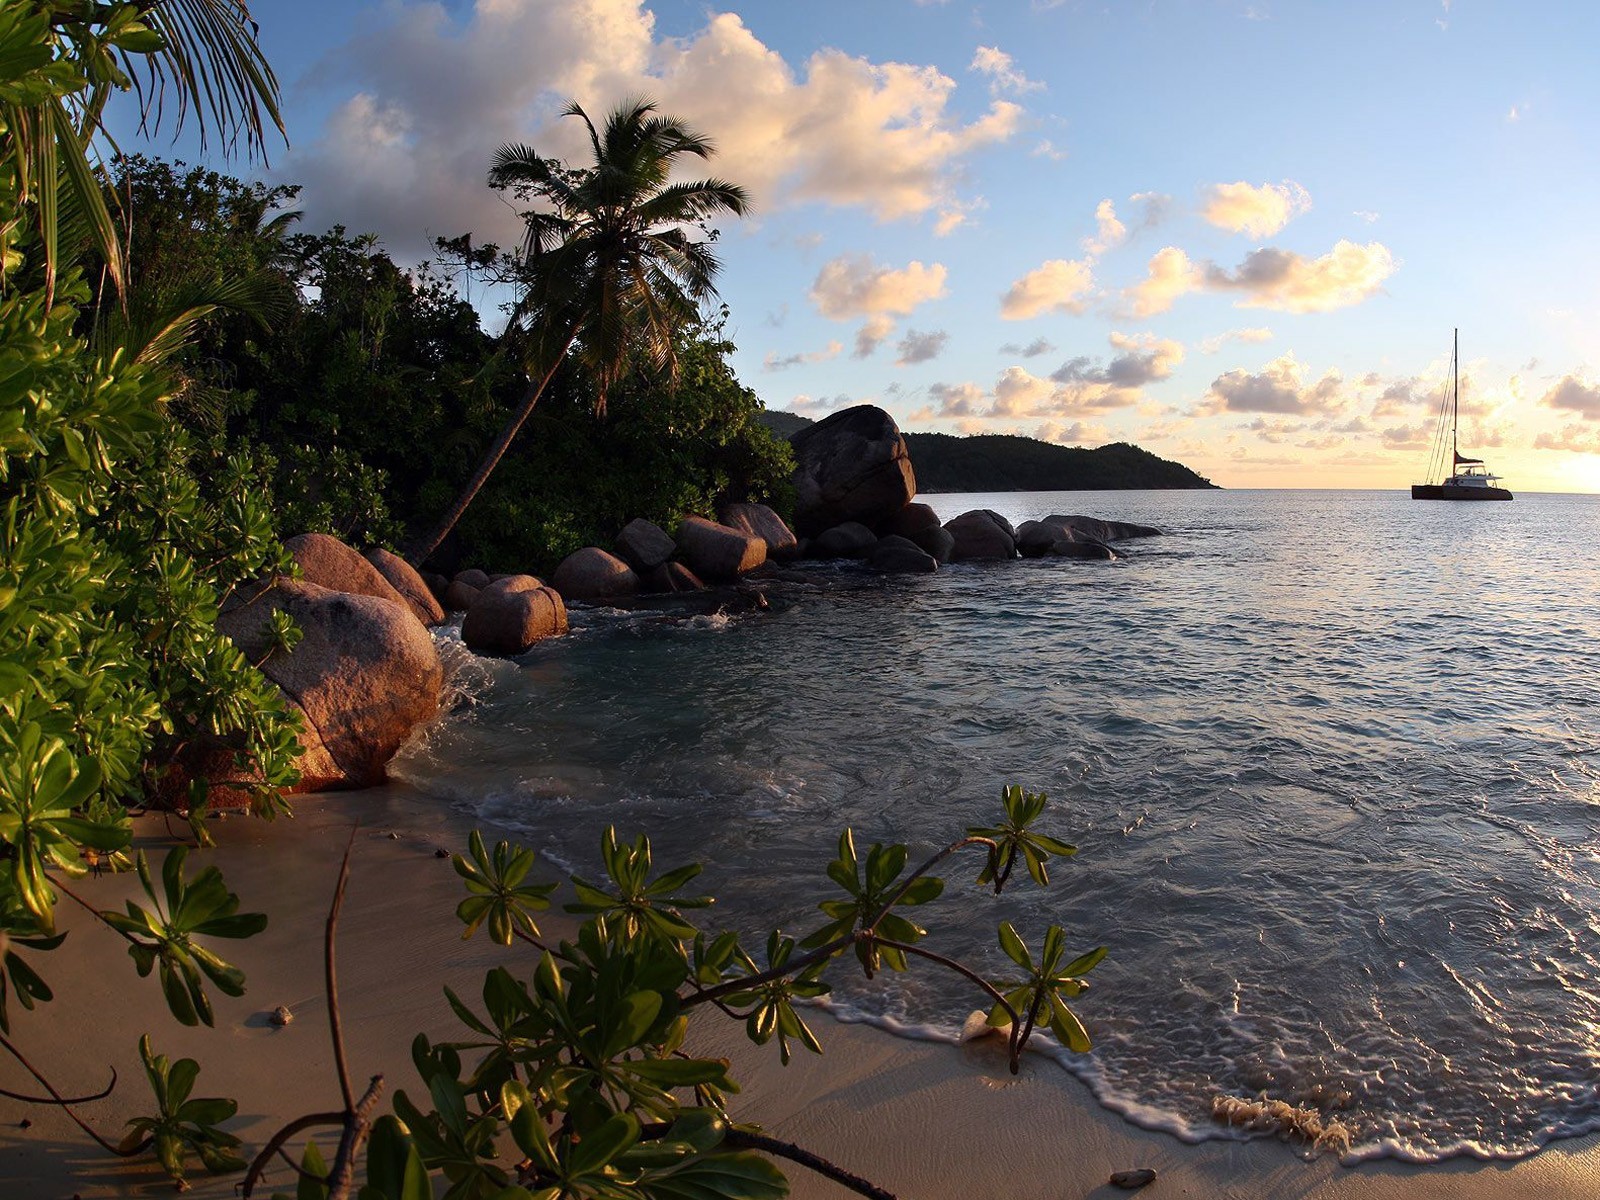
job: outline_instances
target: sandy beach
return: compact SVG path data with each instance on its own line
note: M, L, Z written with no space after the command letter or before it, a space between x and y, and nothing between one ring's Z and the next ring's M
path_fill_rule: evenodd
M148 1100L136 1053L139 1035L148 1031L158 1052L197 1057L202 1067L197 1094L234 1096L241 1110L230 1126L251 1151L284 1122L302 1113L338 1107L321 966L322 928L348 831L359 820L350 886L338 940L339 986L356 1086L381 1073L388 1089L417 1088L407 1049L416 1030L449 1037L458 1028L441 994L445 984L474 999L483 969L506 958L482 936L464 943L452 912L458 898L457 877L436 851L462 848L468 826L397 787L352 795L300 799L295 819L271 824L236 818L215 823L220 847L211 853L247 909L270 914L266 933L222 951L248 972L248 991L237 1001L218 996L216 1028L186 1030L168 1016L154 980L138 980L119 938L65 905L62 912L77 952L54 954L41 964L58 997L46 1010L13 1013L14 1041L65 1092L99 1090L113 1065L121 1079L110 1098L83 1106L80 1113L111 1141ZM816 1151L904 1197L1031 1200L1126 1195L1106 1184L1112 1171L1150 1166L1159 1176L1140 1196L1337 1199L1589 1197L1600 1183L1600 1139L1571 1139L1515 1164L1456 1160L1427 1168L1384 1162L1346 1169L1326 1155L1308 1162L1277 1140L1189 1145L1133 1126L1098 1107L1078 1081L1041 1058L1012 1078L996 1048L922 1043L823 1019L818 1024L826 1055L802 1054L785 1070L774 1047L753 1048L734 1023L706 1022L698 1047L731 1058L745 1087L735 1115ZM171 1195L172 1187L152 1166L130 1166L103 1153L56 1111L0 1098L0 1196L41 1198ZM792 1193L801 1200L842 1200L852 1193L791 1165ZM138 887L130 875L83 881L82 893L109 907ZM194 1196L232 1197L238 1176L214 1178L196 1173ZM0 1086L26 1091L34 1087L13 1063L0 1070ZM280 1004L296 1015L286 1028L271 1025L267 1015ZM146 818L140 841L154 844L161 824ZM268 1176L269 1189L290 1187L282 1167Z

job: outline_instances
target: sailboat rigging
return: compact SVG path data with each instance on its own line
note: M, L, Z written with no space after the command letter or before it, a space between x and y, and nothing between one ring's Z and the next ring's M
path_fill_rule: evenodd
M1513 500L1513 493L1498 485L1500 477L1489 473L1482 459L1466 457L1460 454L1458 444L1459 372L1458 329L1453 336L1450 380L1447 392L1442 401L1429 466L1427 482L1411 485L1411 498L1422 500ZM1446 433L1445 420L1446 410L1449 417L1448 431L1449 471L1446 475Z

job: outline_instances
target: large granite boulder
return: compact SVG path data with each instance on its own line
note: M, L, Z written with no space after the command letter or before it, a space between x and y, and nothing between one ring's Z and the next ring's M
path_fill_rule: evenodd
M672 557L677 548L673 539L658 526L641 518L636 518L623 528L616 538L617 554L638 573L642 575L662 565Z
M365 787L384 782L386 764L413 730L436 715L444 672L431 634L402 602L368 595L343 593L300 580L283 580L240 590L224 608L217 625L304 713L307 732L300 761L312 785ZM292 651L277 650L271 630L272 613L281 610L294 620L303 635Z
M453 578L454 582L458 582L480 590L491 582L490 576L482 570L477 568L470 568L457 573Z
M929 573L937 571L939 565L936 559L907 538L892 534L879 539L867 557L867 564L871 569L883 573Z
M467 612L462 624L462 638L467 647L477 653L504 656L520 655L541 639L565 633L568 627L566 607L559 593L531 575L511 575L494 581L481 592Z
M375 566L358 552L335 537L319 533L305 533L287 539L283 545L299 566L300 577L306 581L337 592L375 596L408 606L406 599Z
M381 548L374 548L367 551L366 558L402 598L413 613L427 626L443 623L445 612L426 581L412 566L401 557Z
M856 521L876 530L906 506L916 493L915 477L906 444L891 415L876 406L862 405L844 409L796 433L791 439L797 463L793 478L797 496L795 527L799 534L810 538L845 521Z
M862 558L866 556L878 539L871 529L860 523L851 521L829 528L810 541L807 555L817 559Z
M942 526L935 526L906 536L911 541L942 564L952 561L955 544L955 540L952 534Z
M1102 543L1116 540L1162 535L1158 528L1123 522L1108 521L1082 515L1051 515L1041 519L1045 523L1072 530L1077 534Z
M1011 533L987 510L972 510L952 519L943 526L953 539L952 561L983 560L1008 560L1015 557L1015 543Z
M482 590L482 588L457 579L451 581L445 591L442 606L447 612L468 612Z
M642 578L642 586L646 592L656 594L677 594L704 591L707 586L690 568L679 562L668 562L657 567Z
M910 538L917 534L928 530L942 527L941 521L932 507L926 503L914 502L907 505L882 525L881 533Z
M719 517L723 525L760 538L766 543L768 558L796 558L798 551L798 541L794 533L778 514L767 505L752 503L734 503L726 505L720 510Z
M1033 558L1051 556L1107 560L1117 557L1104 542L1071 528L1044 521L1028 521L1018 528L1016 542L1018 551L1025 557Z
M767 556L767 545L762 537L700 518L686 516L679 525L677 539L680 556L696 575L710 580L731 580L765 563Z
M567 556L558 566L551 578L551 584L566 601L603 601L635 595L639 589L638 575L622 560L597 547L585 547Z

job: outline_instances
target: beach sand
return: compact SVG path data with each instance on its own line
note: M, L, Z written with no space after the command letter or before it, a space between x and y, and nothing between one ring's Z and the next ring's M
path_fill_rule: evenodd
M446 984L474 1003L486 967L525 956L496 948L482 935L465 942L452 912L462 893L450 864L435 851L463 849L468 827L461 818L396 788L298 801L296 818L270 824L237 818L216 822L219 849L208 853L249 910L271 915L265 934L218 949L248 972L248 991L238 1001L216 995L217 1027L185 1030L168 1015L154 979L138 979L121 939L64 903L68 948L39 962L58 999L32 1014L13 1007L13 1042L66 1093L96 1091L115 1065L120 1080L112 1095L79 1110L108 1140L117 1141L127 1118L148 1106L136 1042L148 1030L158 1052L200 1060L199 1095L233 1095L241 1109L229 1128L244 1139L247 1155L294 1115L341 1107L328 1034L322 968L322 927L349 829L359 820L349 891L338 936L338 982L354 1087L381 1073L388 1089L418 1089L408 1050L414 1032L452 1038L460 1032L440 990ZM753 1047L737 1023L706 1020L691 1039L695 1049L729 1057L743 1086L734 1115L814 1151L910 1200L1052 1200L1129 1195L1106 1183L1112 1171L1150 1166L1159 1176L1140 1197L1358 1200L1593 1196L1600 1188L1600 1138L1569 1139L1516 1164L1456 1160L1424 1168L1383 1161L1344 1169L1329 1155L1306 1161L1276 1139L1189 1144L1135 1127L1097 1106L1080 1082L1044 1058L1032 1058L1014 1078L994 1044L958 1046L906 1040L818 1015L815 1025L827 1052L780 1066L775 1046ZM0 1098L0 1198L171 1196L172 1186L154 1168L114 1160L54 1109ZM786 1163L797 1200L843 1200L855 1194ZM99 906L114 906L138 887L131 875L83 881L79 890ZM239 1176L208 1177L196 1162L193 1196L231 1198ZM37 1087L9 1060L0 1070L0 1087L31 1092ZM289 1171L280 1165L257 1195L291 1189ZM294 1011L290 1025L276 1028L266 1017L279 1004ZM141 840L153 845L161 822L144 818Z

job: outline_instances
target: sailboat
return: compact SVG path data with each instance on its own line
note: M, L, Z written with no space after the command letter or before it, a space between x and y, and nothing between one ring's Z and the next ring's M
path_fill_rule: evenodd
M1429 461L1428 482L1411 485L1411 498L1420 500L1476 501L1489 500L1512 500L1515 496L1510 491L1498 485L1500 477L1489 473L1482 459L1465 457L1459 453L1457 438L1459 391L1458 329L1453 336L1450 384L1441 404L1437 430ZM1448 440L1450 473L1445 477L1445 410L1447 405L1449 414ZM1444 476L1439 482L1433 482L1438 476Z

